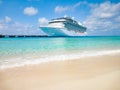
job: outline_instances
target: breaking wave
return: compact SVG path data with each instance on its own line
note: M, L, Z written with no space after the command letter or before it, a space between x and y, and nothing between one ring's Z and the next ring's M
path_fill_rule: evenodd
M104 50L100 51L86 51L82 53L73 53L67 54L53 55L52 56L50 55L43 58L38 58L36 59L34 58L31 60L24 59L20 61L22 62L17 62L17 61L16 59L16 62L12 63L12 64L8 62L7 64L1 64L0 67L1 70L9 68L19 67L29 65L39 64L42 63L54 61L59 61L70 60L81 59L79 58L93 57L97 56L108 55L113 54L120 53L120 50ZM13 58L14 60L14 62L16 58ZM17 59L21 59L22 58L17 58ZM9 59L8 61L10 61Z

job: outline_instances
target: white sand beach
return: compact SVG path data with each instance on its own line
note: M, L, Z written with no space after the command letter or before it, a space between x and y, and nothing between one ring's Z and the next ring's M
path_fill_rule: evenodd
M110 55L106 55L93 57L82 58L77 60L59 61L56 61L44 63L36 65L31 65L22 67L6 69L0 71L0 90L120 90L120 53L116 54Z

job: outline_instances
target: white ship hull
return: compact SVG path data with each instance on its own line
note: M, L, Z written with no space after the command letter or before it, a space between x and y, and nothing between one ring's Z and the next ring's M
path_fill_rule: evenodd
M60 28L46 27L40 27L42 30L43 31L49 36L82 36L86 34L82 32L78 32L73 30L68 30L65 28Z

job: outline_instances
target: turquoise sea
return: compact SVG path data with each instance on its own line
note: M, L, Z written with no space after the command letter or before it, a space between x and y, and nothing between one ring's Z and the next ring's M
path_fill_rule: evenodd
M17 67L32 64L36 64L44 62L60 60L66 60L82 58L86 57L102 55L106 54L110 54L119 53L120 51L120 36L84 36L82 37L41 37L17 38L0 38L0 69L8 68L13 67Z

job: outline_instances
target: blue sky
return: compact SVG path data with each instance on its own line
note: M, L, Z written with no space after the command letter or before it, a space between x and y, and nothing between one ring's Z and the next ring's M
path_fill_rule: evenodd
M73 17L78 21L85 25L87 28L87 35L120 35L120 0L0 0L0 34L40 34L38 35L45 34L37 27L47 25L48 21L54 18L62 17L65 15L70 16L68 17Z

